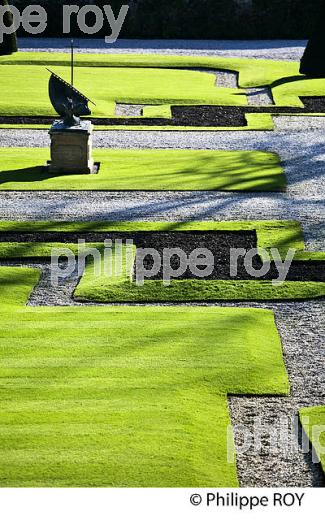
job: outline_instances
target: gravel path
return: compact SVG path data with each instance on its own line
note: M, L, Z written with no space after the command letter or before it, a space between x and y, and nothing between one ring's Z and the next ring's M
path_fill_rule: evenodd
M152 40L126 40L120 39L114 44L106 44L104 39L75 39L76 52L89 53L155 54L205 56L218 56L241 57L265 59L290 60L300 60L306 45L306 41L298 40L265 40L247 41L243 40L239 41L233 40ZM46 38L36 38L19 38L19 46L22 51L70 52L70 39Z
M325 405L325 365L324 346L325 326L324 301L270 304L255 304L255 306L273 309L282 342L285 361L291 387L290 397L230 397L229 402L232 420L235 427L235 437L238 451L237 456L237 465L241 486L246 487L255 486L260 487L325 486L324 474L318 464L313 463L311 452L303 453L296 420L297 411L302 407ZM243 430L261 435L261 448L256 450L248 450L242 453ZM270 429L275 430L279 436L280 432L288 445L270 443Z
M143 112L143 109L145 105L127 104L116 104L115 113L116 116L129 117L142 116Z
M273 106L274 104L272 93L270 88L266 87L263 87L259 88L247 88L246 90L248 102L249 105Z
M238 74L233 72L218 70L219 71L206 69L205 68L204 72L209 72L216 75L216 85L217 87L226 88L238 88ZM201 69L197 69L201 71L203 70Z

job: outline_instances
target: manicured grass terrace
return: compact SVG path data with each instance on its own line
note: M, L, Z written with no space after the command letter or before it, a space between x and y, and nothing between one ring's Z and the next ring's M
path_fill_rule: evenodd
M88 263L74 294L80 300L106 303L133 302L150 302L173 301L177 302L227 300L286 300L319 298L325 296L325 283L309 281L287 281L280 285L274 285L271 281L261 280L213 280L195 279L183 280L173 279L170 286L164 286L161 280L147 280L142 287L135 284L130 273L125 247L113 251L113 262L120 262L123 268L120 274L113 271L112 276L107 276L103 268L100 275L94 271L91 257ZM79 232L91 231L95 232L114 231L170 231L174 232L190 230L207 231L257 231L257 247L269 250L276 247L282 257L286 257L289 247L296 250L295 261L324 261L325 253L309 252L305 251L301 227L298 223L290 221L248 221L246 222L192 222L186 223L168 222L164 223L156 222L107 223L103 222L77 223L33 222L29 223L9 222L0 222L0 231L21 233L42 231ZM78 255L78 245L74 243L65 244L41 242L0 242L0 258L50 258L53 248L69 248L74 254ZM103 251L103 243L85 244L89 247L96 247L99 251ZM136 249L135 245L131 253L134 259Z
M227 437L229 454L234 450L227 403L227 394L287 395L289 388L280 343L272 312L258 309L135 307L37 308L23 306L39 276L38 270L20 268L0 267L1 304L0 375L1 379L0 440L0 485L4 487L223 487L238 485L234 461L227 461Z
M245 88L267 86L271 88L275 106L284 107L304 107L299 96L322 96L325 88L325 79L309 79L299 74L299 62L216 57L126 55L76 54L76 86L97 103L93 111L93 117L115 117L115 103L161 105L155 117L163 110L164 115L170 105L178 104L183 105L202 104L243 106L247 104ZM47 91L48 73L45 67L51 67L56 73L69 80L69 55L62 53L18 53L17 55L0 57L1 74L0 79L0 86L2 94L0 104L0 116L52 116L54 113L49 101ZM235 89L215 87L215 75L204 71L206 69L218 69L238 72L239 88ZM261 128L272 129L272 117L268 114L249 114L247 129ZM139 130L145 128L145 116L143 127L127 127ZM145 115L149 117L154 115L150 109ZM39 94L35 96L35 83ZM187 70L199 68L203 71ZM171 127L157 127L161 130ZM187 129L178 127L178 131Z
M95 150L94 157L101 165L97 175L60 175L50 174L43 168L49 158L49 151L45 149L15 148L0 148L0 190L141 190L148 191L171 190L236 190L259 191L282 191L286 186L285 176L277 154L257 151L216 151L194 150Z

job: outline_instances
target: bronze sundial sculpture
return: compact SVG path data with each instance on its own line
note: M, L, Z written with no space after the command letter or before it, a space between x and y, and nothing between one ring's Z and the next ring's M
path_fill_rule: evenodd
M93 102L74 87L74 45L72 39L71 44L71 83L69 83L47 68L51 75L49 82L49 95L52 105L55 110L63 119L63 121L67 127L75 126L80 124L80 116L84 116L91 115L91 111L89 108L88 103L96 104Z
M80 116L86 116L91 115L91 111L88 106L88 102L95 104L71 85L61 78L51 70L47 69L51 74L49 82L49 95L52 105L55 110L63 119L64 124L68 127L75 126L80 124Z
M57 112L61 119L54 121L49 133L51 137L51 160L48 164L49 172L54 173L66 174L73 173L97 173L99 167L94 162L92 156L92 137L93 127L90 120L81 120L79 116L86 116L92 113L87 103L95 104L74 87L73 83L74 75L74 53L73 42L71 42L71 83L69 83L47 68L51 75L49 82L49 95L53 108Z

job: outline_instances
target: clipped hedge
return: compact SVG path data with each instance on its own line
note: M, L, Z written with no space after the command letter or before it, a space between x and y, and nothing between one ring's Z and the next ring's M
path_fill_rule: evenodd
M2 43L0 43L0 55L8 55L13 53L17 51L17 44L16 35L14 34L4 34ZM12 24L12 14L8 11L4 16L4 22L6 26L11 26ZM3 6L8 6L8 1L6 0L0 0L0 5Z
M62 36L62 4L88 5L93 3L99 6L110 4L116 14L122 4L128 4L130 8L121 36L125 38L225 39L274 39L278 38L297 39L308 38L311 32L314 21L317 17L322 0L167 0L75 0L71 2L67 0L39 0L35 3L46 7L49 17L47 36ZM26 0L11 0L17 7L22 8L31 3ZM75 22L73 29L73 36L82 36ZM96 37L103 37L107 32L107 27Z

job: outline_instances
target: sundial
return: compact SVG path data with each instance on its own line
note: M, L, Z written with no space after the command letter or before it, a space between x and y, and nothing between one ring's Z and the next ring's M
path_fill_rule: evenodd
M70 127L80 125L80 116L86 116L91 115L91 111L87 103L94 103L80 92L71 84L67 82L50 69L46 69L52 74L49 81L49 95L52 105L56 112L60 115L65 126Z
M71 83L69 83L54 72L47 68L51 75L49 82L49 94L50 100L55 111L60 115L65 126L70 127L80 125L80 116L87 116L92 114L88 104L91 103L96 107L95 103L88 98L74 87L74 45L72 39L71 44Z
M91 115L91 111L89 107L89 103L96 104L74 87L74 47L72 40L71 45L71 84L51 70L47 69L51 75L49 81L49 95L51 103L54 109L61 118L54 121L49 133L51 137L51 160L48 164L50 173L69 174L97 173L98 169L92 157L92 138L93 126L89 120L81 120L80 116L87 116Z

